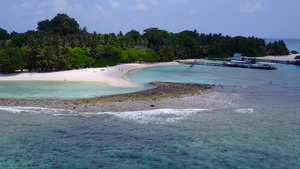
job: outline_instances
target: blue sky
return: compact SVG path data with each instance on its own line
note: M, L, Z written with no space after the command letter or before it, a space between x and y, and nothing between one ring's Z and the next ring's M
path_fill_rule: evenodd
M121 31L125 33L131 30L137 30L142 33L145 28L154 27L176 33L185 30L192 30L196 29L200 33L220 33L231 36L253 36L263 38L300 38L300 0L0 0L0 27L10 32L15 31L20 33L29 30L36 30L38 22L47 19L52 19L58 13L65 13L77 20L81 27L87 27L89 32L106 33L117 33Z

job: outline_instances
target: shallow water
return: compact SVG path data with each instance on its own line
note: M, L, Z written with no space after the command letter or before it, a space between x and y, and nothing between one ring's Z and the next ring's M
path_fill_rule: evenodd
M214 97L203 101L210 105L210 99L219 99L220 103L211 109L163 109L147 111L79 113L75 111L29 107L0 107L0 168L294 168L300 168L300 103L300 67L292 65L285 65L277 64L278 70L259 70L235 68L200 66L189 67L184 65L178 66L155 67L131 74L127 77L134 81L141 89L148 87L147 83L153 81L165 81L199 83L221 84L227 86L218 88L213 92ZM62 87L58 91L67 92L63 95L74 96L72 92L78 92L77 98L84 91L100 94L104 91L109 93L110 89L101 90L93 84L84 85L84 90L77 83L71 93ZM54 92L50 85L36 92L39 97ZM222 108L223 101L232 106ZM21 89L17 93L28 94ZM28 91L33 86L29 82ZM1 90L6 91L7 87ZM12 89L16 87L11 85Z
M127 93L139 91L146 89L142 86L130 87L123 87L125 88L117 87L104 86L101 84L95 83L73 82L52 82L24 81L19 82L0 82L0 98L86 98L102 96L109 95Z
M300 76L298 76L300 71L300 66L291 65L277 64L278 70L260 70L256 69L236 68L225 67L211 66L206 66L198 65L191 67L188 65L175 66L155 67L144 70L139 71L134 74L130 74L129 78L138 83L150 82L154 80L157 81L174 82L195 83L206 84L227 85L250 86L256 86L272 84L274 85L295 86L300 86Z

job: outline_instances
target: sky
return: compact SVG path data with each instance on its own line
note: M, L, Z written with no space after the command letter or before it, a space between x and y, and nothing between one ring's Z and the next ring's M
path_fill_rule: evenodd
M248 37L253 36L261 38L300 38L300 0L0 0L0 28L7 30L9 33L13 31L20 33L26 32L28 30L36 30L38 22L47 19L51 20L59 13L64 13L78 22L81 28L86 27L88 32L107 33L119 33L121 30L124 34L132 30L137 30L142 34L145 29L153 27L176 33L186 30L196 30L200 33L220 33L224 35L235 36L243 36Z

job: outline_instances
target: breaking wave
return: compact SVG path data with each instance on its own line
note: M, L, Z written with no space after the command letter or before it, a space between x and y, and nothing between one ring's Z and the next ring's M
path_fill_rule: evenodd
M115 112L79 112L70 110L62 109L45 108L39 107L10 107L0 106L0 111L3 111L13 113L22 113L45 114L51 114L55 116L79 116L90 117L102 115L111 115L118 118L131 121L142 124L154 123L161 124L170 123L174 123L179 121L189 116L203 111L208 110L209 109L167 109L145 110L137 111Z
M235 111L236 113L245 114L250 114L254 112L254 108L247 108L243 109L236 109Z
M115 116L122 119L131 120L138 123L142 124L155 123L161 124L168 123L173 123L183 119L191 115L207 110L208 109L158 109L154 110L148 110L138 111L118 112L111 112L91 113L83 113L88 116L89 116L97 114L97 115L102 114L107 114Z
M75 111L74 111L63 109L46 108L40 107L24 107L20 106L12 107L0 106L0 110L2 111L14 113L26 113L43 114L41 113L48 114L55 114L53 115L60 114L73 114L77 112Z

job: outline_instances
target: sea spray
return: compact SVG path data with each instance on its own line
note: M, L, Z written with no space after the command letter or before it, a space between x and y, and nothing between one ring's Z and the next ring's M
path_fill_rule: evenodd
M95 113L91 112L83 113L88 116L107 114L115 116L122 119L134 121L134 122L142 124L154 123L161 124L178 122L178 121L183 119L191 115L204 111L209 111L206 109L158 109L154 110L144 110L138 111L118 112L105 112Z
M73 114L78 112L74 111L63 109L45 108L41 107L28 107L18 106L14 107L0 106L0 110L3 111L13 113L30 113L39 114L43 113L48 114L55 114L53 115L60 114Z
M236 109L235 111L236 113L245 114L250 114L254 112L254 108L247 108L243 109Z
M80 112L72 110L60 109L49 108L37 107L22 107L20 106L16 107L12 107L0 106L0 111L3 111L17 114L18 113L24 113L43 114L41 113L47 114L51 114L55 116L80 116L89 117L103 115L111 115L121 119L128 120L141 124L155 123L159 124L172 123L177 122L191 115L204 111L210 111L207 109L166 109L144 110L137 111L115 112Z
M123 112L102 113L92 112L68 114L56 116L61 109L50 110L46 109L40 109L44 113L27 113L39 108L17 108L20 112L13 111L7 107L1 107L0 114L0 148L1 152L0 161L0 168L246 168L299 168L300 139L299 130L299 106L267 106L261 107L247 105L239 107L218 109L212 109L200 111L193 109L176 109L173 113L165 109L149 110L150 118L147 124L134 119L140 116L147 116L147 111ZM254 108L253 114L238 114L235 110L246 110ZM171 117L175 117L175 121L167 120ZM164 118L160 122L156 117ZM45 114L45 112L51 112L56 114ZM131 112L136 115L130 116Z

